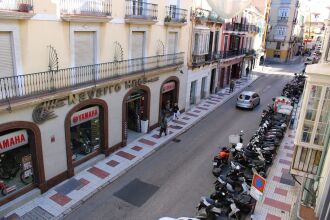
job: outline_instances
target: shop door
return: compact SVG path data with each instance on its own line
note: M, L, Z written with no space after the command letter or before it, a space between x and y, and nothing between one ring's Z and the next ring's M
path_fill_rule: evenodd
M231 66L228 66L227 69L226 80L226 84L229 84L230 78Z
M194 82L191 82L190 99L190 104L192 105L196 103L196 87L197 81L192 81Z
M202 79L201 90L201 95L200 93L201 99L204 99L206 96L206 91L205 90L207 77L203 77Z
M126 115L127 113L127 128L130 130L137 132L141 132L141 120L145 118L146 117L145 108L146 103L145 100L145 94L143 90L136 92L131 95L128 97L126 111L127 109Z
M224 86L224 82L225 72L225 68L221 68L220 77L219 76L220 84L220 88L223 88Z
M213 94L214 92L215 79L216 73L216 69L212 69L211 77L210 86L210 94Z

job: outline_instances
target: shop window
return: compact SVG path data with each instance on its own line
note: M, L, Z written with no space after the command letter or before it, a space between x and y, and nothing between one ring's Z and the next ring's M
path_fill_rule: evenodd
M80 160L93 153L100 150L100 129L99 108L97 105L92 107L88 107L79 111L74 113L71 117L71 126L70 130L71 134L71 139L72 161L76 161Z
M276 58L280 58L280 51L274 51L274 57Z
M0 193L1 191L0 200L4 198L11 193L21 190L26 187L32 185L34 180L33 167L31 149L29 145L29 141L28 132L25 130L12 130L2 134L0 134Z

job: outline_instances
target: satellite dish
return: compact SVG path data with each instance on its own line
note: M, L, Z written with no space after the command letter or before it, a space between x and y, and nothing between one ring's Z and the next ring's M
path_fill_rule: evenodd
M246 8L251 4L252 0L207 0L212 9L212 11L215 11L220 17L225 19L229 19L239 14Z

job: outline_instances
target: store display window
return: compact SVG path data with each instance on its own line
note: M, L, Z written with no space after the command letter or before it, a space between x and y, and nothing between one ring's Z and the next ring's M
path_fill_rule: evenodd
M27 130L13 130L0 133L0 199L4 198L14 192L21 190L26 187L27 187L34 183L33 163L32 160L31 148L29 144L29 139Z
M71 126L70 130L71 134L71 141L72 159L74 162L82 159L96 152L100 152L100 128L99 107L94 105L93 107L89 107L82 109L79 111L74 113L71 117Z

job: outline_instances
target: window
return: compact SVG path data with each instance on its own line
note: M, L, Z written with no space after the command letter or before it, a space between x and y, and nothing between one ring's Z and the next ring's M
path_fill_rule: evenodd
M281 46L281 42L277 42L276 47L277 50L280 50Z
M290 9L288 8L280 8L279 7L278 16L282 18L286 18L286 20L289 15Z
M10 32L0 32L0 69L1 73L0 77L10 77L14 75L14 56L12 48L13 48L12 41L12 33Z
M317 122L317 126L316 133L314 139L314 144L322 146L324 146L325 142L325 137L327 129L328 129L330 116L330 90L329 86L326 90L326 92L325 97L323 102L321 111L318 123Z
M208 54L209 46L210 32L207 30L197 30L194 35L194 43L193 54L196 55L203 55Z

